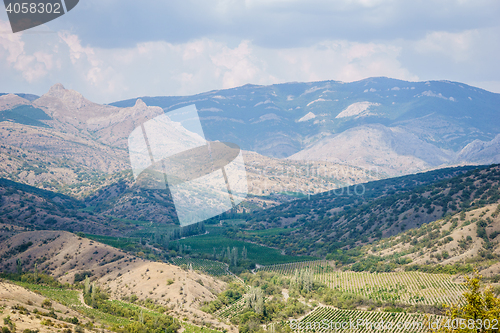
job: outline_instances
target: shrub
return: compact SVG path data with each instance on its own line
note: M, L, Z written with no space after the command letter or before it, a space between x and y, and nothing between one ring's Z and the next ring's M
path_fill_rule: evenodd
M51 301L49 299L45 299L42 303L41 306L44 308L50 308L52 305Z

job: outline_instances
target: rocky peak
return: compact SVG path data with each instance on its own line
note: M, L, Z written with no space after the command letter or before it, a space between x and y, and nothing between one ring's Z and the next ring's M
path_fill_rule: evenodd
M8 95L4 95L0 96L0 111L7 110L12 108L18 105L23 105L30 104L30 102L29 101L14 94L6 94Z
M58 83L53 85L46 94L43 95L41 99L41 103L48 99L57 99L70 109L76 110L84 108L89 106L93 106L95 104L85 99L83 95L76 91L65 88L62 84Z
M144 109L142 108L147 108L147 107L146 103L141 100L142 99L137 99L135 104L134 108L139 108Z
M49 93L54 94L58 93L59 92L67 90L65 88L61 83L56 83L58 84L54 84L49 90Z

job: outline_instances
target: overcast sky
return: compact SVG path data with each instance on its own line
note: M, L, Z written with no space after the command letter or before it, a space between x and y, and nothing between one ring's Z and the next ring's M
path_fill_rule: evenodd
M496 0L202 0L138 0L80 0L79 4L69 13L43 26L34 28L23 33L12 34L4 7L0 8L0 92L21 92L43 94L56 82L76 90L94 102L105 103L142 96L184 95L238 86L249 83L262 85L294 81L340 80L348 82L374 76L384 76L413 81L442 79L462 82L500 93L500 1Z

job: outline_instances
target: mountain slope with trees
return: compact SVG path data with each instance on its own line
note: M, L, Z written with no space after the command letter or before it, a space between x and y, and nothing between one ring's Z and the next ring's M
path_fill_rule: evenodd
M314 254L324 256L341 248L350 248L399 233L408 229L417 227L439 219L445 215L463 210L482 206L500 201L500 165L471 169L464 168L440 170L406 177L384 180L366 184L362 194L360 185L344 189L344 193L339 195L334 192L316 195L272 208L262 213L253 215L247 220L248 228L253 230L282 227L294 228L285 239L263 234L256 238L241 232L237 236L272 246L280 247L289 253L298 254Z

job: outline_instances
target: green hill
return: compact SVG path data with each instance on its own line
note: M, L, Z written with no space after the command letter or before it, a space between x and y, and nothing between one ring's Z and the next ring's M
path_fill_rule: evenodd
M500 198L499 186L500 180L500 166L494 165L489 167L471 168L455 168L433 171L421 174L373 182L361 186L346 188L341 191L320 194L275 207L258 214L253 214L247 221L247 229L254 230L282 227L295 229L284 237L264 234L256 235L246 231L238 233L239 237L284 249L287 253L325 256L341 248L351 248L400 233L411 228L415 228L462 210L471 209L498 202Z

